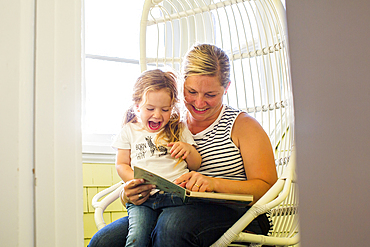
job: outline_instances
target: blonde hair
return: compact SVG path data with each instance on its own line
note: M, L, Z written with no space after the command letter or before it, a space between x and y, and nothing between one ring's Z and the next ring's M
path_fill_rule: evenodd
M218 76L221 84L225 89L227 87L230 81L230 64L229 59L225 52L221 49L216 46L209 44L200 44L192 47L184 57L183 66L183 74L184 80L191 76L197 75Z
M134 110L134 106L137 105L146 100L146 96L149 92L154 91L158 91L164 88L168 93L171 99L171 105L172 109L171 116L168 123L164 127L157 136L155 141L156 145L162 139L166 142L174 142L178 141L182 131L182 125L180 122L180 112L177 105L178 101L177 77L174 72L169 71L165 72L159 69L155 69L153 70L148 70L143 72L136 81L133 88L133 93L132 100L134 104L127 110L124 116L123 125L124 125L130 122L135 123L137 122L137 117Z

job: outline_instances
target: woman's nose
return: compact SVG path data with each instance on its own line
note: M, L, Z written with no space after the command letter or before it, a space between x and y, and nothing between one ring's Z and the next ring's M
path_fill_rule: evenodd
M205 106L206 106L206 102L204 100L202 96L198 96L195 101L195 105L197 108L201 108Z

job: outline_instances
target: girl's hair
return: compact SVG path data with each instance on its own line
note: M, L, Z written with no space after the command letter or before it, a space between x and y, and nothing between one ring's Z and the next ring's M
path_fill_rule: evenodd
M184 57L183 67L183 71L184 80L191 76L196 75L218 76L221 84L225 89L230 81L230 66L229 59L225 52L221 49L213 45L209 44L200 44L192 47Z
M157 145L160 139L162 139L166 142L174 142L178 141L182 131L180 120L180 112L177 105L178 101L177 77L174 72L164 72L159 69L155 69L151 70L144 71L136 81L133 88L133 94L132 98L133 104L125 113L123 121L123 125L124 125L130 122L137 123L137 117L134 110L135 105L139 105L141 102L145 102L148 92L162 90L160 89L165 89L168 93L171 99L171 105L172 109L171 116L169 121L160 132L155 141Z

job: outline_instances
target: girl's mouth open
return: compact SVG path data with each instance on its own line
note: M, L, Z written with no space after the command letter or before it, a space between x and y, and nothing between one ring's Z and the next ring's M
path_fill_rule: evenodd
M161 122L157 122L149 121L148 124L150 130L155 131L159 130L161 126Z

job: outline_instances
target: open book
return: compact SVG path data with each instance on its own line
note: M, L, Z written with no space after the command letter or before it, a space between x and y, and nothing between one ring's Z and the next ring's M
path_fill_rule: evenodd
M186 189L160 176L146 170L142 168L134 166L134 177L137 179L144 179L146 184L151 184L156 185L157 189L167 192L172 193L180 197L185 203L202 202L216 203L221 204L226 204L240 206L246 206L253 201L253 195L235 194L220 193L208 192L194 192Z

